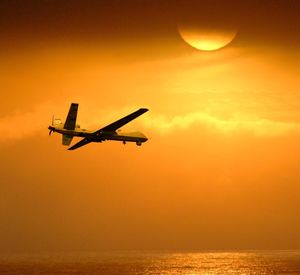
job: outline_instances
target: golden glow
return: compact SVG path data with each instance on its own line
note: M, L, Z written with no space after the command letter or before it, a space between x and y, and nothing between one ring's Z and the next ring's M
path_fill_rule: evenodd
M72 53L83 57L76 60L84 69L75 69L71 74L78 77L76 82L68 78L68 73L63 76L65 83L60 83L63 70L70 72L69 68L73 59L65 57L67 53L63 50L55 52L62 65L62 72L56 76L54 83L58 83L56 88L50 89L48 93L54 93L64 85L64 89L75 92L70 99L66 97L61 103L45 101L33 107L28 112L16 112L12 114L3 116L0 120L5 135L1 135L0 140L17 139L33 135L40 131L44 131L44 123L50 121L53 110L58 117L65 118L66 106L65 102L76 101L81 102L80 122L84 127L93 129L111 122L123 115L128 113L140 106L149 107L151 111L141 121L137 120L133 126L134 130L144 126L147 133L151 131L167 133L177 129L209 128L214 134L241 133L251 133L257 136L277 136L284 135L294 132L298 133L300 128L299 121L286 121L277 118L274 114L277 109L281 110L283 117L297 116L298 108L293 109L291 104L285 105L285 101L279 100L288 83L292 88L297 86L295 72L285 73L281 66L276 67L263 61L261 57L254 55L249 58L242 57L241 52L236 49L229 48L211 55L200 56L197 54L166 60L136 63L123 65L111 64L95 61L78 49ZM44 71L39 74L40 83L34 80L27 85L33 90L46 89L42 83L49 81L49 75L53 77L53 69L58 70L53 66L52 55L40 57L44 65ZM105 99L110 102L119 102L113 96L117 91L123 91L117 95L121 98L119 107L111 106L99 108L99 102ZM22 93L24 80L28 80L34 77L25 72L17 76L21 79L14 89ZM11 89L11 81L9 75L2 78L2 86L6 89ZM271 90L273 94L271 98L268 93L258 92L262 89ZM105 89L107 93L105 98L98 92L100 88ZM131 98L122 99L122 93L135 95ZM159 79L155 81L149 76L156 76L159 71ZM88 90L87 96L82 95L82 90ZM274 77L278 80L276 82L268 81ZM117 83L113 82L116 77L121 80ZM268 96L268 108L264 105ZM106 81L98 77L105 75ZM40 73L35 71L34 76ZM73 52L68 48L68 53ZM3 70L3 74L8 71ZM289 98L288 94L284 95Z
M51 46L47 51L15 57L3 55L0 67L0 89L7 92L0 119L1 130L0 141L2 173L0 180L7 195L1 200L9 206L2 208L4 217L11 215L13 219L5 221L7 229L16 228L15 234L0 234L1 245L6 239L14 240L16 236L29 236L28 244L43 243L44 236L55 242L67 241L61 244L67 247L78 239L107 248L138 246L147 247L154 243L159 247L171 246L176 239L188 242L187 235L191 236L191 243L201 246L206 239L208 244L219 234L211 233L211 228L225 228L225 234L222 229L216 244L226 247L228 238L239 244L241 235L253 236L252 224L257 224L267 235L275 225L284 225L284 229L298 237L298 230L292 231L298 221L298 212L290 209L299 209L299 154L300 120L299 67L294 54L285 53L289 59L280 59L284 52L256 49L228 48L208 54L190 53L167 58L139 59L135 62L118 62L110 59L114 52L101 47L87 50L85 46L75 48L71 45L62 49ZM54 134L49 138L47 128L53 115L64 120L70 102L80 102L78 122L83 128L94 129L106 125L140 107L147 107L151 110L141 118L127 125L125 130L141 130L151 139L140 148L134 145L110 142L98 144L91 144L71 154L61 144L61 136ZM152 236L154 228L158 228L157 235L146 243L145 235ZM42 239L32 240L32 234L40 235ZM62 227L61 220L68 217ZM278 235L271 235L270 242Z
M220 49L226 46L230 43L232 42L236 35L236 31L233 30L221 31L212 30L190 29L179 28L179 32L184 41L193 47L199 50L208 51L212 51Z

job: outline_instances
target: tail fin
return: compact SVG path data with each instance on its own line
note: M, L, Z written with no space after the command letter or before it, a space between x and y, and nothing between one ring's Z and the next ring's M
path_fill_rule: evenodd
M70 144L73 138L73 136L63 134L62 137L62 145L66 145L65 146L71 145Z
M78 109L78 104L76 103L71 103L71 104L66 120L64 125L64 129L73 130L74 130L76 126L76 122Z

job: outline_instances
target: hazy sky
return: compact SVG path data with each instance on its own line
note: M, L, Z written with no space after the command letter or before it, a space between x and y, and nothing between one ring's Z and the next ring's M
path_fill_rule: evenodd
M300 61L300 1L76 1L66 0L22 1L13 0L0 2L0 85L2 97L0 113L1 132L0 139L0 251L143 249L284 249L300 248L300 90L299 85ZM112 142L90 145L71 152L61 145L61 136L55 133L49 138L47 128L53 115L65 119L71 101L79 103L78 123L84 127L97 129L141 107L150 108L149 112L127 125L126 129L140 130L151 139L142 146ZM214 52L197 51L181 39L177 28L184 24L213 27L221 30L231 26L238 31L235 40L225 48Z

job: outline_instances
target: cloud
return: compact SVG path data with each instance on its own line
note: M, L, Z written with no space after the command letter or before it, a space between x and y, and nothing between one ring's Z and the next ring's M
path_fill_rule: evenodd
M192 112L181 115L176 115L172 117L166 114L156 114L150 111L146 116L136 122L138 125L151 131L168 134L175 130L182 129L189 129L195 127L202 127L221 134L249 133L258 136L275 136L286 135L291 133L300 132L300 123L277 121L269 119L257 117L252 117L241 113L235 114L229 118L225 119L215 116L206 112ZM0 118L1 130L0 141L4 141L13 139L17 140L35 135L44 131L46 134L46 130L51 121L51 118L54 110L61 114L67 114L65 106L52 103L46 103L37 106L30 111L21 113L16 111L11 115ZM88 128L102 127L98 122L108 123L120 117L111 114L126 114L136 109L127 107L122 110L102 109L91 110L92 116L85 112L79 115L79 123L84 122L81 126ZM64 116L60 118L64 119Z
M288 134L292 132L300 132L300 123L276 121L268 119L256 117L248 117L242 114L235 114L231 119L223 119L204 112L193 112L179 116L175 116L169 120L163 115L157 115L145 120L147 126L163 132L169 132L175 129L186 129L193 126L202 125L214 129L214 130L224 134L231 134L239 132L246 132L251 133L257 136L276 136Z
M34 107L31 111L25 112L21 112L16 110L13 114L5 116L0 119L1 129L0 141L4 141L14 139L20 139L34 135L39 131L46 130L51 121L52 112L54 109L53 105L49 103L47 103Z

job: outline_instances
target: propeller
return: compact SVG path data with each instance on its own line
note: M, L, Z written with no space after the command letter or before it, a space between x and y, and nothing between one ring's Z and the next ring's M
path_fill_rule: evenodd
M52 133L52 131L53 133L55 129L53 128L55 127L50 126L47 128L51 131L49 131L49 137Z
M54 130L54 127L49 126L48 129L50 130L49 133L49 137L51 135ZM52 117L52 121L51 125L53 126L54 124L54 114Z

